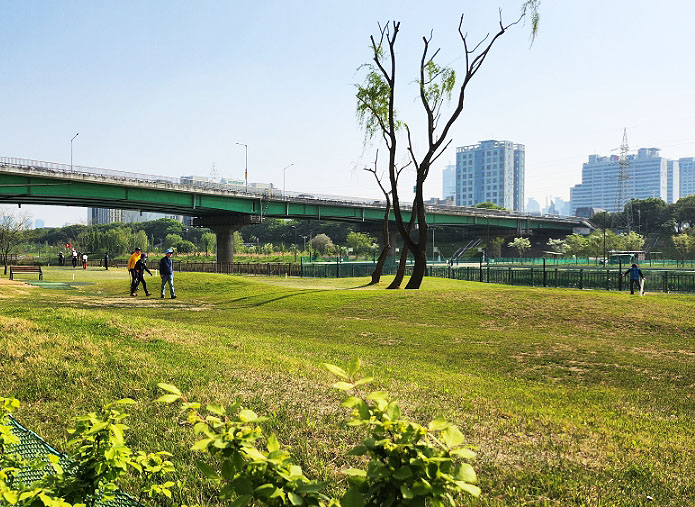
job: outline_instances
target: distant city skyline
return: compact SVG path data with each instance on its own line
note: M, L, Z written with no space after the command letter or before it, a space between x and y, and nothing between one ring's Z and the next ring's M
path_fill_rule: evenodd
M272 184L299 192L381 198L380 191L363 168L373 163L378 142L366 145L355 116L355 84L365 76L356 70L370 59L369 36L378 32L377 23L395 19L402 21L397 50L400 89L397 93L398 116L412 128L415 152L422 152L424 116L416 99L415 79L423 36L433 30L432 46L441 49L439 62L461 73L463 58L457 27L461 13L471 41L478 40L498 24L498 6L506 21L517 17L522 0L438 2L436 7L412 0L357 1L346 4L312 1L293 4L277 1L239 5L226 2L195 4L181 0L124 1L115 4L76 0L68 2L0 2L0 57L8 70L0 84L0 96L5 98L0 133L0 155L70 163L71 153L75 164L170 176L209 175L214 165L220 177L243 181L247 153L249 182ZM443 168L455 162L455 148L482 139L512 139L526 146L526 195L544 203L547 195L569 200L569 188L581 182L581 166L589 153L614 154L626 126L631 147L661 147L663 157L674 160L695 155L694 113L683 105L691 104L695 67L682 64L692 60L691 22L695 15L695 3L675 0L658 4L645 0L586 1L582 2L543 2L538 37L530 48L528 23L513 27L499 40L467 91L463 114L450 133L451 146L436 162L425 185L425 197L440 196ZM50 226L87 221L87 209L26 206L21 209ZM406 200L411 194L413 173L404 173L402 193ZM398 161L408 161L403 150Z

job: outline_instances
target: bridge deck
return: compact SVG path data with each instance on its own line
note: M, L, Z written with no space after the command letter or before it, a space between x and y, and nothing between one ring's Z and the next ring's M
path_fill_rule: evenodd
M246 192L237 186L206 182L182 183L180 178L157 176L20 159L0 157L0 203L35 204L131 209L201 217L235 214L282 218L375 222L383 220L385 206L381 201L333 196L310 196L306 194L288 193L284 195L273 188ZM515 212L474 208L429 206L427 210L427 223L440 225L506 228L528 231L539 229L570 233L577 227L587 228L586 222L581 218L538 217ZM410 207L402 207L406 220L410 215Z

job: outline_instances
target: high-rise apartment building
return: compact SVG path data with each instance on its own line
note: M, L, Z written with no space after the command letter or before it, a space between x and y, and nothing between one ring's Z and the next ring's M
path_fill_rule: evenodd
M455 200L456 192L456 165L451 164L447 165L443 171L443 180L442 195L443 199L454 198Z
M679 173L680 197L686 197L695 194L695 157L687 157L678 159Z
M608 156L590 155L588 161L582 165L582 183L576 185L570 189L571 213L576 215L577 208L598 208L611 212L622 211L624 204L631 199L644 199L652 197L660 198L667 202L673 202L678 199L680 174L672 169L670 179L668 175L668 162L666 158L660 156L660 150L656 148L640 148L636 155L628 155L628 177L626 189L621 197L622 202L618 202L619 156Z
M667 202L671 203L675 202L679 199L680 187L679 180L680 182L680 176L679 161L675 160L669 160L667 163Z
M510 210L523 211L524 207L525 151L525 146L508 141L486 140L470 146L458 147L456 155L455 188L455 201L457 206L471 206L483 202L490 202Z
M138 223L157 220L162 218L166 218L175 220L186 223L185 216L177 215L139 211L140 210L127 210L99 208L88 208L88 221L89 225L116 223Z

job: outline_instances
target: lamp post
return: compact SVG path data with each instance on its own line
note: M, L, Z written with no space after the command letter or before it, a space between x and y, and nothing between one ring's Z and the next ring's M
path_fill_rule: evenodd
M310 236L306 235L301 235L304 241L303 248L303 252L306 252L306 239Z
M79 132L75 134L70 141L70 161L71 173L73 170L73 142L75 138L79 135Z
M237 145L240 145L245 147L245 190L248 194L248 145L243 143L236 142Z
M286 170L295 164L292 163L287 166L283 168L283 197L285 197L285 184L286 180L285 176L286 174Z

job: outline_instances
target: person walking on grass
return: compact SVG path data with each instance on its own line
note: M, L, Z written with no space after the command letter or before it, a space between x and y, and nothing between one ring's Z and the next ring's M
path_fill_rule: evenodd
M136 274L134 270L135 266L141 255L141 249L137 246L134 251L129 258L127 265L127 269L131 276L130 290L131 296L134 292L135 287L137 279Z
M151 271L146 266L147 255L143 253L134 266L134 270L136 274L136 280L134 288L132 292L131 291L131 296L137 296L137 291L139 284L142 284L146 296L150 296L150 293L148 292L146 282L144 278L144 274L145 270L151 277L152 275Z
M623 273L623 276L627 276L629 273L630 279L630 291L631 295L634 295L634 290L636 284L637 287L641 294L642 293L641 289L642 285L642 280L645 278L642 272L639 268L637 264L632 264L631 268L630 268Z
M176 299L176 298L173 280L173 263L171 258L173 251L170 247L166 252L165 256L160 261L159 266L159 270L162 282L161 283L160 298L165 298L165 289L167 282L169 285L170 295L171 299Z

